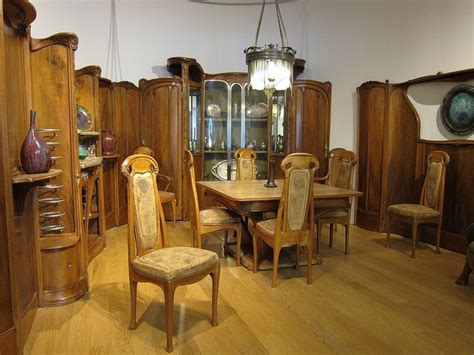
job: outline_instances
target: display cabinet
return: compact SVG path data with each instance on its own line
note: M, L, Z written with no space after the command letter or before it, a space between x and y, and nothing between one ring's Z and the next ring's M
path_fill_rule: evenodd
M203 131L204 159L204 180L235 180L235 161L233 157L233 152L240 147L246 147L254 149L257 153L256 167L257 171L257 178L262 179L266 178L268 143L268 110L267 98L263 91L249 90L247 82L229 81L218 79L210 79L205 81L204 92L205 109Z
M89 66L75 71L75 90L79 147L78 151L81 170L81 201L82 219L87 247L88 262L106 247L106 236L102 160L101 129L101 121L99 99L99 78L102 70L97 66Z

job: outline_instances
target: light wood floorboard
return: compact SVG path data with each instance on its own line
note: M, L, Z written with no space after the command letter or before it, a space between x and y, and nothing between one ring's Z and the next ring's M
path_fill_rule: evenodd
M327 248L327 228L322 243L323 264L313 266L313 285L306 285L306 267L280 269L277 289L271 289L271 271L264 271L254 274L243 267L236 267L234 259L222 257L222 235L218 234L206 239L204 247L220 253L222 266L218 310L219 326L210 326L211 302L211 283L209 277L194 285L177 288L175 300L174 348L176 353L193 354L232 354L236 353L271 354L357 353L366 354L416 353L443 354L474 354L474 276L470 286L463 287L453 284L464 265L465 256L443 250L441 255L435 254L431 246L420 244L414 260L409 257L411 247L410 240L394 236L391 250L384 247L385 235L367 231L351 226L351 256L343 255L343 227L335 232L334 249ZM65 306L39 309L25 347L25 354L140 354L165 353L165 322L162 290L151 284L139 284L137 305L138 329L128 330L130 311L127 259L126 225L107 231L108 247L89 264L90 291L80 300ZM188 223L178 222L176 230L167 225L173 246L191 245L191 235Z

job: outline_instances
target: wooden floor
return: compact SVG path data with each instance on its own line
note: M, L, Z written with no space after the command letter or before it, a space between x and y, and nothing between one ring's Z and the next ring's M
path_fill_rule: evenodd
M275 354L341 353L384 354L397 353L474 354L474 275L466 288L453 284L464 265L464 256L443 250L441 255L435 254L431 246L421 244L414 260L409 257L410 241L395 236L391 249L384 248L384 235L351 227L351 256L343 255L342 227L336 233L335 247L328 250L325 238L322 250L323 264L313 266L314 284L306 285L306 268L280 270L277 289L271 289L271 270L254 274L243 267L237 267L233 258L221 258L222 267L218 310L219 326L210 326L211 288L210 277L194 285L178 288L175 300L175 352L190 354L270 353ZM39 309L25 348L25 354L100 354L104 353L131 354L165 353L165 323L162 291L154 285L139 284L137 313L139 318L137 330L129 330L129 294L127 260L126 226L108 230L108 246L89 266L90 290L81 300L66 306ZM176 231L169 225L173 245L191 245L190 232L188 223L177 223ZM206 248L221 252L221 239L212 236L205 244Z

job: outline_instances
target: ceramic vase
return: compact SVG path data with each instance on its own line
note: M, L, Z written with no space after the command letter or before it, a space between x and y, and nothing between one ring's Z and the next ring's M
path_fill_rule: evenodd
M117 141L117 137L115 132L111 131L104 131L102 135L102 153L103 155L108 156L114 155Z
M20 156L22 167L25 173L32 174L45 173L50 170L52 162L50 151L46 143L36 129L35 125L36 111L30 110L30 127L27 135L22 144Z

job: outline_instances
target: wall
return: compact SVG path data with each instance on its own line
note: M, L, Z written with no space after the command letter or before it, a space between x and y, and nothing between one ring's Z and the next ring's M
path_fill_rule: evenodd
M331 145L356 149L356 87L369 80L400 82L440 71L446 72L474 67L474 2L470 0L394 0L296 0L280 4L288 35L289 44L297 50L297 56L306 59L307 67L301 78L329 81L333 83ZM137 83L140 78L163 76L167 58L173 56L185 56L197 58L206 72L246 71L243 49L253 43L260 9L258 5L231 6L205 4L186 0L117 0L118 37L122 72L122 79ZM103 68L103 75L107 75L106 70L110 13L110 0L87 1L69 0L32 0L39 13L32 29L33 36L42 37L61 31L75 32L80 38L76 59L77 68L96 63ZM279 41L273 6L267 6L259 43ZM227 4L232 1L220 1Z

